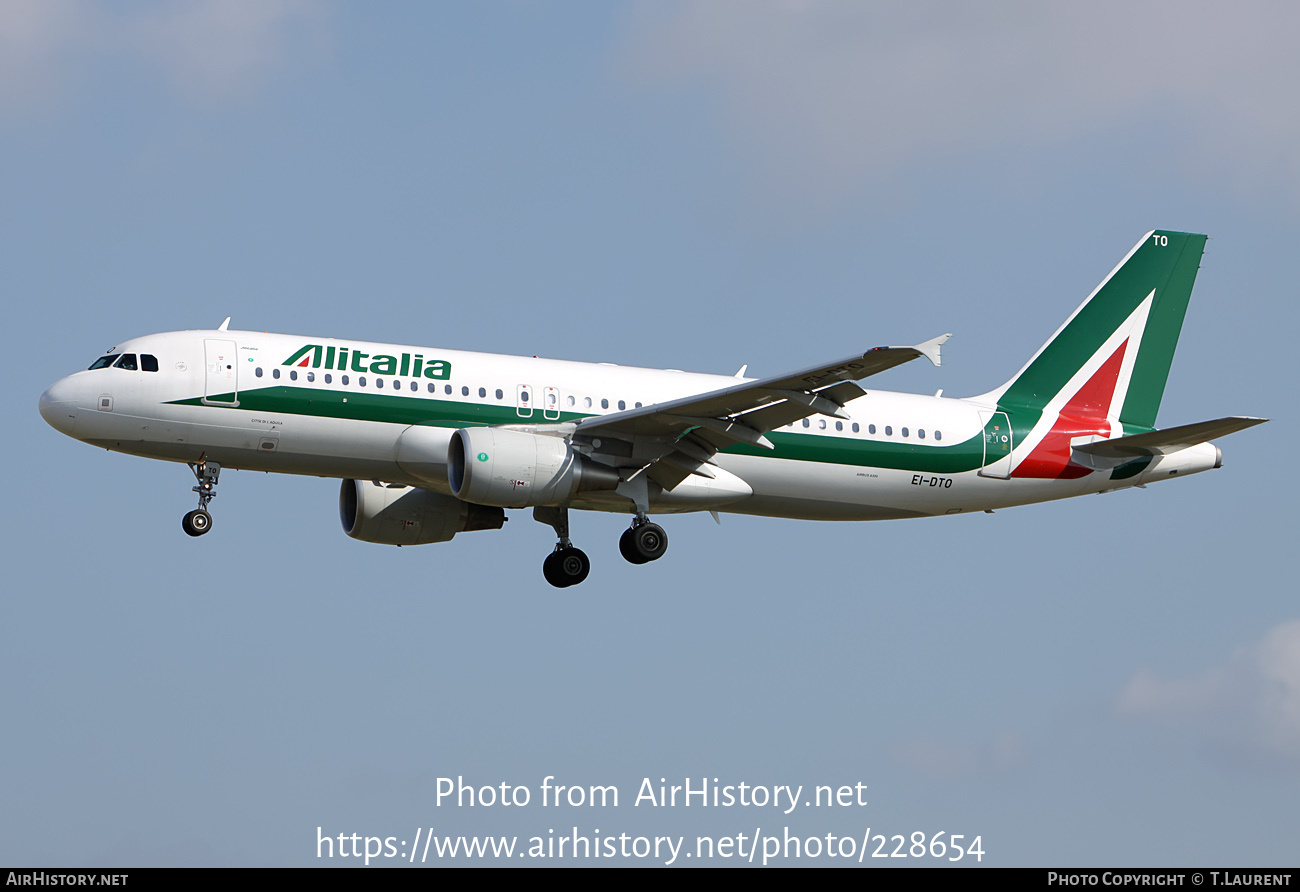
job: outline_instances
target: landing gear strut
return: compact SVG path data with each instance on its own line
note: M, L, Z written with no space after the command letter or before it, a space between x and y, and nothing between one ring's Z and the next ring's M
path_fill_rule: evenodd
M630 528L623 533L619 542L620 552L627 561L634 564L642 564L659 559L667 551L667 535L662 527L648 519L649 501L648 481L644 473L638 472L619 484L617 491L632 501L635 508L635 517Z
M590 561L585 553L572 545L568 535L568 509L561 507L535 507L534 518L553 527L559 540L553 551L543 562L543 575L550 584L558 588L563 588L578 584L586 579L590 571Z
M211 529L212 518L206 507L216 494L215 490L221 469L218 463L201 460L196 463L188 463L199 484L191 490L199 494L199 508L185 514L182 520L183 530L189 535L195 537L203 535Z

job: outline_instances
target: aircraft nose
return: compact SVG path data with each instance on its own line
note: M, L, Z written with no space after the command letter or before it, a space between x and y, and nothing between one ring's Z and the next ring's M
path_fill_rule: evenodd
M73 435L78 410L77 389L70 379L64 378L53 385L42 394L39 401L39 411L47 423L57 430L69 436Z

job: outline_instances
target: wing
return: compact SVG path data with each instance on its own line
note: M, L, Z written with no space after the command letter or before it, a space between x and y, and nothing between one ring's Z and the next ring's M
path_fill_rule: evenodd
M912 347L877 347L862 354L788 374L745 382L718 390L612 414L588 418L576 423L575 442L587 445L604 460L629 471L627 481L643 473L669 490L690 474L713 477L709 467L717 451L738 443L773 448L764 433L818 413L844 419L843 403L866 394L855 382L921 356L940 366L940 346L952 335L946 334Z

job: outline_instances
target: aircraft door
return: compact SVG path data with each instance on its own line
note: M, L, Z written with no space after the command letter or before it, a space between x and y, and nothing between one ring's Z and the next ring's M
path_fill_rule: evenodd
M543 409L545 419L549 421L555 421L559 419L560 413L560 399L558 389L554 387L546 387L544 390L544 398Z
M203 403L227 406L238 406L237 368L237 350L234 340L214 339L205 339L205 389Z
M984 425L983 433L984 451L983 464L978 473L982 476L1004 479L1010 478L1013 444L1012 430L1005 412L980 412Z
M517 414L523 418L531 418L533 414L533 395L531 385L521 384L517 388Z

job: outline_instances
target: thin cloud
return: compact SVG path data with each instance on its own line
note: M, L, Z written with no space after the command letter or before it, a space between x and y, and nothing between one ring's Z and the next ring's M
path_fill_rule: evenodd
M1281 177L1300 196L1300 118L1287 112L1300 82L1300 61L1289 44L1300 26L1300 7L1283 4L1203 5L1192 14L1185 3L1063 5L1032 2L970 5L949 3L865 4L833 0L754 4L745 0L684 0L641 8L630 53L634 70L648 82L713 93L744 151L752 152L764 175L795 189L823 196L887 179L920 165L994 149L1038 150L1155 120L1166 134L1156 147L1166 157L1146 160L1183 170L1215 167L1233 178Z
M37 102L56 92L61 84L66 68L60 61L84 41L88 7L76 0L7 0L0 4L0 104L19 105Z
M50 102L82 79L94 76L97 69L136 62L156 71L180 93L195 98L225 98L240 95L262 83L273 71L297 57L303 47L319 47L322 34L323 6L303 0L194 0L141 7L93 4L82 0L6 0L0 4L0 103L11 107L32 106Z
M954 779L975 774L1009 770L1023 762L1026 754L1026 745L1020 734L1005 728L988 740L975 742L967 741L941 740L934 737L923 737L910 740L896 747L894 753L897 760L917 773L940 779Z
M131 30L135 45L158 62L183 89L202 95L229 95L241 92L257 82L283 60L297 31L318 23L318 5L300 0L199 0L185 5L167 8L139 23Z
M1281 759L1300 766L1300 619L1274 627L1257 643L1241 648L1224 663L1185 678L1165 679L1145 669L1135 674L1120 692L1115 705L1122 715L1194 728L1203 738L1238 751Z

